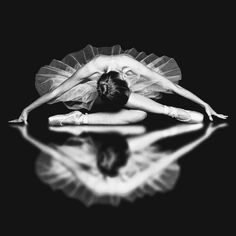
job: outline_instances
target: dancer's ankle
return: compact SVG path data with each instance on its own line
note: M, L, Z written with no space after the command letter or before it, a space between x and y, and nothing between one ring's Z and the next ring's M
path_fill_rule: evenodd
M168 106L164 105L163 106L163 114L168 115L169 114L169 110L170 110Z
M88 124L89 122L88 117L88 113L86 113L82 115L82 124Z
M163 105L164 107L163 108L163 112L164 114L169 116L173 118L175 117L175 119L178 115L177 108L170 106Z

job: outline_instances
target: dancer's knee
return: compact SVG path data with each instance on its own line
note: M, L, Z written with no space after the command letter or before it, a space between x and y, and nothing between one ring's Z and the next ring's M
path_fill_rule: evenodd
M139 110L130 110L126 112L124 121L126 122L124 123L135 123L143 120L147 117L147 113L143 111Z
M137 121L141 121L145 119L147 117L147 113L144 111L138 110L133 111L136 113L136 117Z

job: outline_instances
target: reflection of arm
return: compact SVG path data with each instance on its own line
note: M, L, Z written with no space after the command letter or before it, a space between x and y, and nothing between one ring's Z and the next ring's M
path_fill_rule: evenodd
M18 127L19 130L24 138L28 141L33 145L40 149L42 151L52 156L56 156L60 155L59 152L54 149L50 146L42 143L37 140L30 135L29 134L28 130L26 126L21 126L23 127Z
M205 140L210 137L212 133L216 131L218 129L227 126L227 124L220 124L214 127L213 127L211 123L207 128L204 134L199 138L195 141L192 142L177 150L173 153L170 155L174 158L181 156L187 153L193 149Z
M188 132L194 131L199 129L204 126L202 124L202 123L198 124L194 124L190 125L191 124L183 125L177 125L174 127L169 128L167 129L154 131L137 137L128 138L127 141L129 145L131 151L135 151L140 150L144 148L161 139L173 136L182 134Z
M204 141L208 138L209 138L212 133L217 129L228 125L224 124L222 124L215 127L212 127L210 124L203 135L195 140L182 147L175 151L170 152L172 153L167 152L166 155L162 156L162 158L159 158L157 162L156 163L158 167L159 170L165 168L171 164L172 163L176 161L181 157L195 148Z
M55 149L48 145L44 144L31 136L31 134L30 136L28 130L25 125L21 127L17 127L18 129L21 133L24 139L25 139L40 150L41 151L47 154L54 159L55 159L60 162L61 165L63 165L76 176L77 167L79 166L74 165L73 159L67 158L66 157L64 152L60 153L60 150Z

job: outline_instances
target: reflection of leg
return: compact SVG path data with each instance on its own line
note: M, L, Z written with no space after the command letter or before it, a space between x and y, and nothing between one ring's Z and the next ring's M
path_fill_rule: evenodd
M203 127L203 123L200 123L196 124L181 124L176 125L173 127L162 130L157 130L145 133L145 134L137 136L127 138L128 143L131 151L133 152L136 151L141 150L160 140L164 138L168 138L174 136L184 134L184 133L196 131Z
M54 126L49 127L49 130L55 132L59 132L68 133L74 135L80 135L84 132L101 133L105 133L114 132L119 133L122 135L140 135L145 133L146 132L146 128L144 127L146 126L134 124L136 125L127 125L123 126L119 125L105 125L107 126L101 125L95 125L71 126L56 127Z
M77 111L72 112L68 114L49 117L49 124L58 126L65 125L70 125L91 124L126 124L138 122L146 118L146 112L141 111L137 110L127 110L123 109L119 111L114 113L109 113L101 112L89 114L82 114L81 112Z

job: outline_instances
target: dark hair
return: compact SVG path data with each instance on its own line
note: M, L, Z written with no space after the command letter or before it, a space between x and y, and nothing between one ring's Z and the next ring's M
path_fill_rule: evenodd
M130 90L129 89L126 81L120 78L120 74L118 72L114 71L110 71L110 72L102 74L97 83L97 89L98 93L101 98L101 100L105 102L107 105L111 105L114 107L118 108L122 108L127 102L130 94Z
M128 160L130 154L128 144L126 140L121 134L114 132L109 132L111 133L101 134L93 134L93 140L96 146L98 151L97 156L97 166L101 173L105 176L113 177L119 174L119 169L124 166L125 166Z
M93 147L96 151L96 163L97 167L101 172L105 176L114 177L118 175L120 168L126 165L127 162L130 155L130 150L126 138L117 132L99 133L87 132L89 133L83 133L79 136L73 136L69 137L65 143L67 145L80 148L81 144L84 142Z

